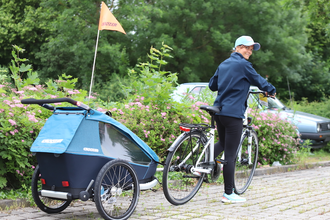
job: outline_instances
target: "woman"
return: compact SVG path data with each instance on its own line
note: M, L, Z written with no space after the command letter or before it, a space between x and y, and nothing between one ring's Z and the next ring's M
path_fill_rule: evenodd
M234 50L230 57L220 64L214 75L210 80L209 87L213 91L217 91L218 93L213 106L218 106L222 111L215 118L217 124L217 128L219 136L219 142L215 144L215 157L219 155L222 151L225 151L225 159L227 162L223 169L225 191L223 195L222 202L244 202L247 200L237 195L233 192L235 161L236 152L239 144L243 126L244 113L245 113L247 106L246 99L250 85L255 85L261 90L265 91L272 96L275 96L276 90L274 86L269 83L254 70L251 63L247 61L252 54L253 50L260 50L260 44L253 41L253 39L249 36L241 36L236 41Z

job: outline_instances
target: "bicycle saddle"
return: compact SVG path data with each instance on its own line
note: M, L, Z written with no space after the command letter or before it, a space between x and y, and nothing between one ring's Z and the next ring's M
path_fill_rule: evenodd
M205 110L210 113L220 113L221 109L221 107L216 106L212 106L202 105L201 104L200 109Z

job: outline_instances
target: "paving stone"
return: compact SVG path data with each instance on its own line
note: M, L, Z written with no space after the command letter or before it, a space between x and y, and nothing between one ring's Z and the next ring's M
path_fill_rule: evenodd
M197 194L192 200L185 204L180 206L175 206L167 201L162 191L158 190L157 192L147 191L142 192L140 196L138 206L130 219L141 219L145 220L149 219L166 220L171 219L175 220L184 219L242 219L246 220L259 219L267 219L271 220L280 219L300 219L330 219L330 203L328 198L330 198L330 165L325 167L285 173L280 173L269 175L259 175L254 177L251 187L246 192L243 197L247 198L247 203L232 204L228 205L220 202L221 196L223 192L223 185L210 185L201 188ZM40 209L30 207L4 211L0 211L0 219L29 219L33 220L38 219L46 220L69 219L75 219L79 220L90 219L101 219L94 202L88 201L84 202L78 201L74 201L72 206L69 207L61 213L50 215L39 210ZM317 198L313 196L316 191L319 195Z

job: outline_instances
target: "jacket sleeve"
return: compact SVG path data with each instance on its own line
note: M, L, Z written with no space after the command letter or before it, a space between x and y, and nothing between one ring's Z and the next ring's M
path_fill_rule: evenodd
M210 80L209 83L209 87L211 91L218 91L218 68L217 70L213 76Z
M251 85L257 86L260 90L268 92L270 94L275 94L276 92L276 88L265 79L256 72L251 63L248 62L245 67L245 71L247 80L249 81Z

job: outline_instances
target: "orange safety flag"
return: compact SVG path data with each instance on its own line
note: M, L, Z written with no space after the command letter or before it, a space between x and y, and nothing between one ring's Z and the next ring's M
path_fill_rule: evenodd
M106 4L102 1L100 17L98 30L111 30L121 32L125 34L127 34L126 33L119 22L118 21L110 11Z

